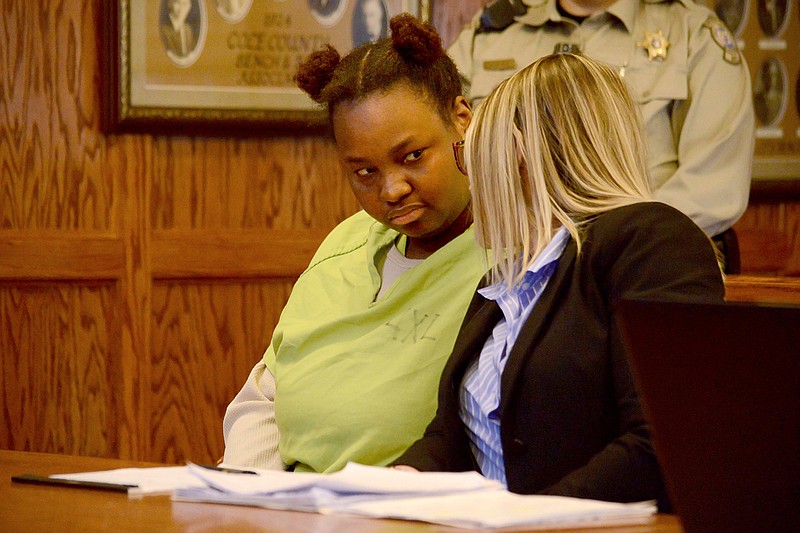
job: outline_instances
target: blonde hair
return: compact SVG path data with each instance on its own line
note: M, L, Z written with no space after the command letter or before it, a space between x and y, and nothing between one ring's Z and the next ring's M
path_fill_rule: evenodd
M651 200L642 123L638 109L624 81L612 68L586 57L570 54L557 54L541 58L502 83L478 106L467 132L465 156L470 178L476 234L488 251L487 260L493 283L502 280L512 286L551 240L560 225L566 227L581 252L582 226L594 217L616 207Z

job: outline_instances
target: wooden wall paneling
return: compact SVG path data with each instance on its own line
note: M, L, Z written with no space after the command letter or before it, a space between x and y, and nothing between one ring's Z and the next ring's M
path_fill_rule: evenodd
M114 191L111 183L94 179L103 164L103 138L92 131L99 117L95 77L99 75L97 64L95 21L97 3L73 1L49 3L2 0L0 27L0 147L0 227L7 229L87 229L104 231L110 229Z
M782 202L763 203L751 204L734 227L739 241L742 274L783 275L786 270L790 251L785 226L786 205Z
M118 191L103 170L105 163L105 139L97 133L98 110L96 20L99 3L74 1L43 3L2 0L0 23L0 228L0 261L1 353L3 373L3 431L0 446L34 450L95 455L116 455L120 445L117 418L125 399L119 393L119 383L125 372L118 354L121 315L116 280L125 272L121 256L125 245L115 232Z
M0 230L0 279L117 279L122 275L124 243L117 235L86 231L34 230Z
M358 209L332 141L325 137L255 139L177 138L158 137L155 142L152 216L154 229L189 229L239 228L289 229L318 228L328 232L333 226Z
M792 202L786 204L785 211L785 218L786 222L785 229L789 250L790 251L785 274L789 276L800 276L800 202Z
M180 137L160 137L154 139L154 164L152 180L152 225L154 229L160 229L177 227L187 229L192 228L203 229L207 227L216 228L230 226L229 197L236 194L237 187L231 187L231 183L237 184L240 176L230 176L231 161L236 150L235 141L222 138Z
M274 179L278 176L285 176L287 186L281 192L280 202L285 206L283 211L288 214L292 229L308 228L323 229L327 233L338 223L357 211L359 207L350 188L346 172L340 160L334 144L328 136L299 139L284 148L289 148L289 157L284 153L276 152L276 156L266 169L268 179ZM275 151L280 150L284 140L274 146ZM276 224L276 228L282 227Z
M123 400L118 394L117 383L122 371L119 358L109 356L119 336L115 284L111 282L79 283L5 282L0 284L0 331L2 335L2 374L0 384L0 418L0 444L5 448L21 450L102 456L116 456L117 436L113 430L118 409Z
M152 363L152 407L150 433L150 460L181 462L187 460L208 462L216 460L223 453L222 420L226 407L243 384L251 368L263 354L292 286L292 281L272 280L267 282L217 283L159 281L153 288Z
M248 229L232 230L193 230L177 230L155 231L152 238L152 265L154 279L243 278L297 277L307 266L327 231L319 230L252 230Z
M150 315L152 295L151 232L149 211L152 185L152 165L153 157L152 138L145 136L123 135L108 137L108 156L105 168L106 178L117 183L120 194L117 199L119 232L124 243L124 273L118 282L121 334L116 353L108 356L119 358L122 370L118 385L120 395L124 400L119 409L116 428L119 445L115 455L122 458L139 460L149 456L149 439L151 390Z

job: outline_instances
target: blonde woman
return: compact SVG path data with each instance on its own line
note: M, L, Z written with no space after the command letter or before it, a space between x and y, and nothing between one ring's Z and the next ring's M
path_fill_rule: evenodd
M423 470L458 471L476 469L519 493L545 493L616 501L659 500L663 510L668 504L647 427L613 319L615 303L626 297L722 300L724 287L712 244L699 227L674 208L652 201L647 175L643 135L636 105L619 75L609 67L579 55L560 54L542 58L501 84L477 109L466 136L464 153L472 191L476 238L488 250L489 279L473 298L441 381L437 415L422 437L395 463Z

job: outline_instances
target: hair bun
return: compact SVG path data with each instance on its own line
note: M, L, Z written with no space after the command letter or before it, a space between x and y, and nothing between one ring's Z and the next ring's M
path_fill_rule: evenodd
M431 64L445 54L441 38L433 26L419 20L409 13L401 13L391 19L390 24L392 41L395 49L401 56L423 65Z
M341 56L335 48L328 43L324 48L315 52L311 53L305 61L299 65L297 72L293 78L298 87L305 92L315 101L320 102L320 97L323 90L330 82L333 76L335 70L341 59Z

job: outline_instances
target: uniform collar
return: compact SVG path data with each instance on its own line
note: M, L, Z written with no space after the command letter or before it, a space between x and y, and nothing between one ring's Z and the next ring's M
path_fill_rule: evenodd
M562 20L558 12L556 5L556 0L526 0L524 3L529 6L526 13L515 18L519 22L523 24L535 27L541 26L549 21L558 22Z
M556 0L524 0L524 3L529 6L526 13L517 17L516 20L521 23L530 26L536 27L541 26L549 22L561 22L563 19L557 9ZM620 20L629 32L632 30L636 16L640 7L640 0L618 0L605 11ZM659 3L671 0L644 0L648 3Z

